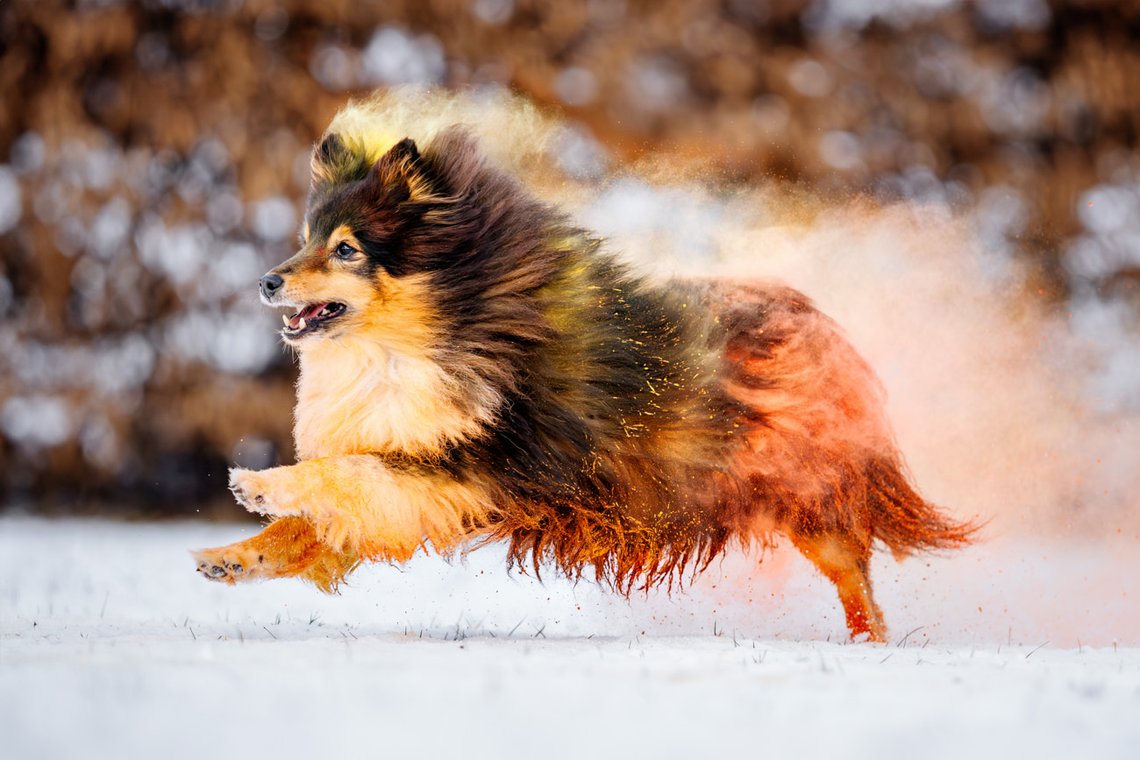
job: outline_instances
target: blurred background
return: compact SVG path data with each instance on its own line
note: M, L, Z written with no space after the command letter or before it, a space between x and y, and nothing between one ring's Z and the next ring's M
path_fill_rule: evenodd
M567 181L608 186L647 158L726 193L759 183L842 201L857 197L926 204L970 216L988 240L1030 273L1031 287L1060 315L1097 303L1098 329L1134 339L1140 290L1140 3L1117 0L404 0L139 0L0 0L0 504L8 511L235 514L223 484L230 463L257 468L291 460L292 361L275 337L276 316L257 304L255 280L294 248L312 143L347 97L394 85L419 84L519 92L562 123L552 150ZM1117 407L1140 412L1138 365L1130 359L1107 369Z

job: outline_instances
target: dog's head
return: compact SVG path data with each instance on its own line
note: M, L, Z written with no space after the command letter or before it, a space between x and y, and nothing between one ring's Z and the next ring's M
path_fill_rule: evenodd
M260 278L261 299L269 306L289 308L282 334L286 342L301 349L312 341L332 339L358 331L379 328L378 319L389 328L407 329L415 311L422 311L427 278L441 267L466 227L457 197L448 190L450 184L430 157L422 156L413 140L405 138L377 157L363 144L347 143L338 133L326 135L312 157L312 185L298 253ZM454 150L468 145L459 134L452 139ZM432 148L445 148L449 140L436 141Z

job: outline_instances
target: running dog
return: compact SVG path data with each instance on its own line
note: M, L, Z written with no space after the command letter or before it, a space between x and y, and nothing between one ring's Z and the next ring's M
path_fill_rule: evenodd
M764 281L682 280L654 282L635 274L593 237L489 160L474 137L460 125L438 131L421 143L384 132L385 113L373 100L338 113L312 156L312 180L300 251L260 279L260 295L268 306L287 309L281 334L301 363L294 431L298 463L259 471L232 470L230 488L241 505L270 519L262 533L244 542L196 553L198 571L211 580L231 583L296 575L329 592L363 561L405 562L423 547L445 554L503 540L513 566L551 566L575 578L585 571L624 594L702 570L731 543L768 545L775 533L785 535L837 588L852 639L884 641L888 631L872 593L869 560L876 544L901 555L967 544L975 526L950 519L916 492L906 474L885 413L881 385L835 324L795 289Z

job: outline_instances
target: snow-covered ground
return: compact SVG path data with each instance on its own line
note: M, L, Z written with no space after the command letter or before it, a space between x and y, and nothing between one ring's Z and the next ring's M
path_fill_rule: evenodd
M0 520L0 750L4 758L471 757L712 757L725 755L863 757L1136 757L1140 742L1140 543L1134 535L1091 542L1004 538L946 558L876 561L877 588L895 639L890 645L843 644L842 619L831 590L795 553L781 548L762 562L733 553L684 593L653 593L627 602L589 583L509 575L494 546L452 564L422 555L404 568L366 567L340 596L328 597L298 582L280 581L230 589L197 578L186 549L235 541L256 526L42 520L11 517Z

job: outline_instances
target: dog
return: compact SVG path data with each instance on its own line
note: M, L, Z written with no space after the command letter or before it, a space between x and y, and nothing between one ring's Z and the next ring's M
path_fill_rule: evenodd
M909 480L886 418L881 384L835 323L789 286L764 281L676 280L656 283L634 271L492 160L462 125L439 130L421 143L385 133L383 108L367 101L348 105L333 121L311 156L311 185L299 251L258 282L263 303L287 310L281 335L300 359L294 431L298 463L259 471L232 469L230 487L240 505L271 520L259 536L196 554L197 570L210 580L231 583L295 575L331 592L362 562L405 562L423 547L445 555L498 541L507 541L511 567L552 567L575 579L586 572L625 595L703 570L731 544L767 546L782 534L836 586L852 640L886 641L887 629L873 594L868 561L878 544L900 557L916 552L968 544L976 526L952 519L917 493Z

